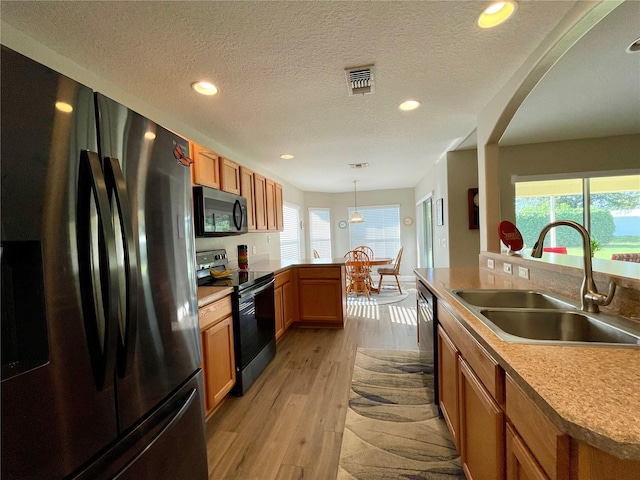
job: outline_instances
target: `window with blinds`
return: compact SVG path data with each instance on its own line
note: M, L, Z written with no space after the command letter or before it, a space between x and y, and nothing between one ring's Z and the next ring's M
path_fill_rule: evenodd
M281 259L300 259L300 228L299 207L297 206L285 203L283 206L283 222L284 228L280 235L280 241Z
M349 224L349 240L351 249L361 245L365 245L371 247L374 253L377 258L395 258L401 245L400 236L400 205L388 205L390 206L359 207L358 211L365 219L363 223L353 223ZM349 217L353 212L355 208L349 208Z
M330 212L330 208L309 208L309 219L308 224L309 228L310 248L311 254L315 249L321 258L332 258L331 245L331 233Z

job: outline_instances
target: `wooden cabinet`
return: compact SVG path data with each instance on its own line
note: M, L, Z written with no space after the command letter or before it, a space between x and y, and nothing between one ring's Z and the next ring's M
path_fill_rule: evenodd
M254 231L257 229L256 222L255 193L255 181L254 172L246 167L240 166L240 194L247 199L247 211L246 209L248 231Z
M531 453L517 434L509 424L506 425L506 465L507 479L514 480L549 480Z
M265 179L265 202L266 208L267 230L272 231L281 231L284 229L283 218L283 199L282 186L278 184L274 181L269 179Z
M191 151L190 154L194 162L191 169L192 177L192 184L201 185L216 189L220 189L220 175L219 156L213 152L191 141L190 146Z
M297 273L299 304L299 321L302 325L312 326L343 327L346 317L346 286L344 265L339 266L313 267L297 267Z
M488 353L441 303L437 301L437 317L440 324L438 334L438 370L440 406L455 443L461 455L465 474L469 480L505 480L505 463L504 412L501 406L504 402L504 371Z
M458 408L459 400L459 360L458 362L459 352L453 343L442 328L438 327L438 361L439 369L438 380L439 402L441 411L451 433L456 448L460 449L459 436L459 412Z
M275 181L266 178L266 203L267 225L267 230L277 230L276 213L276 200Z
M295 320L297 315L297 298L295 286L295 276L293 270L289 270L275 275L275 290L276 328L276 340L278 340Z
M284 231L283 208L283 189L281 185L276 183L275 186L275 210L276 226L276 230L280 231Z
M240 195L240 166L236 162L220 156L220 189L227 192Z
M460 407L460 450L464 471L468 480L503 480L505 465L504 416L503 412L465 360L460 358L460 375L459 379Z
M640 461L622 459L584 442L574 439L557 427L533 399L532 394L526 393L512 376L508 375L489 353L442 302L436 302L438 326L438 380L441 410L461 455L466 478L470 480L628 480L640 478ZM452 379L458 377L457 389Z
M233 330L231 297L227 297L200 308L199 313L202 347L202 364L204 380L205 413L207 417L211 415L220 402L227 394L235 384L235 362L233 340Z
M262 231L267 229L266 183L266 178L258 173L254 173L255 191L255 206L256 226L256 230Z
M544 414L522 390L508 374L506 380L506 413L516 440L515 445L521 444L531 456L533 461L540 465L541 469L550 480L568 480L570 476L570 437L559 430L550 422ZM516 447L515 452L518 456L508 457L512 463L520 463L523 456L520 449ZM511 469L516 468L508 465Z

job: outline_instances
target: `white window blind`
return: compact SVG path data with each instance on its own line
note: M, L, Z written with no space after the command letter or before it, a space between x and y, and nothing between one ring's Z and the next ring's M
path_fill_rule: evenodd
M395 258L401 245L400 236L400 205L391 205L389 206L359 207L358 210L365 220L363 223L353 223L349 224L349 237L351 249L361 245L365 245L371 247L374 253L377 258ZM349 217L353 212L355 208L349 208Z
M331 235L330 212L330 208L309 208L309 233L311 254L315 249L321 258L332 258L331 245Z
M297 206L285 203L283 206L283 222L284 228L280 235L280 241L281 259L300 259L300 228L299 207Z

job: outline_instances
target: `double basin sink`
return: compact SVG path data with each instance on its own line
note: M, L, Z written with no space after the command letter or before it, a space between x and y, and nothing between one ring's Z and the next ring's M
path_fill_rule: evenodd
M572 302L545 292L526 290L499 290L480 289L476 290L449 290L453 295L473 313L482 322L504 341L515 343L578 345L640 346L640 323L620 317L599 313L588 313L581 310Z

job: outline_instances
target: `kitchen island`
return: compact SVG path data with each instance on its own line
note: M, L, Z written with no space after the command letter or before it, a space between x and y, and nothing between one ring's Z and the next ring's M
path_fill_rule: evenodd
M626 347L539 345L509 343L500 339L452 294L448 289L532 289L531 284L512 277L504 277L479 268L415 269L415 276L426 285L437 298L438 312L443 309L446 316L453 319L481 346L503 371L503 387L505 376L513 381L558 431L570 437L567 454L572 462L566 468L577 475L564 477L585 479L606 478L640 478L640 450L640 348L633 346ZM587 463L593 471L585 471ZM605 469L611 477L603 477ZM498 406L505 399L497 398ZM504 396L504 389L497 397Z

